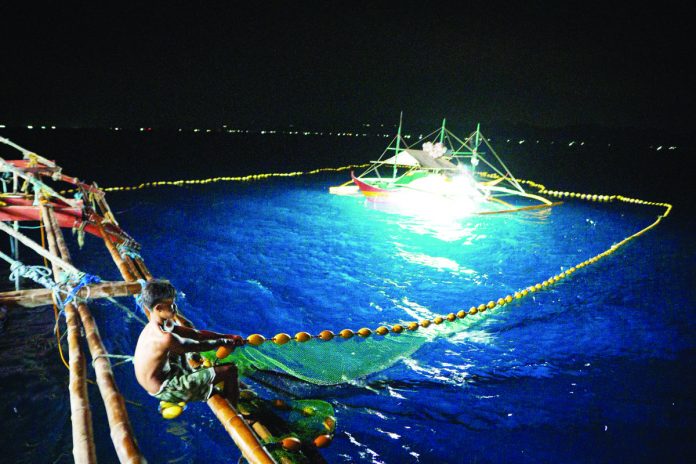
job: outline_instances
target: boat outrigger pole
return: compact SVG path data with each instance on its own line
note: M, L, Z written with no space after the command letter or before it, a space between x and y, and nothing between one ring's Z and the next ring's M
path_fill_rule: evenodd
M399 144L401 139L402 123L403 116L403 112L404 111L400 112L400 117L397 135L396 139L395 156L396 156L395 161L393 165L393 177L396 178L397 174L397 164L396 159L398 159L399 149Z
M447 118L443 118L442 123L439 140L440 144L444 144L445 129L446 119Z

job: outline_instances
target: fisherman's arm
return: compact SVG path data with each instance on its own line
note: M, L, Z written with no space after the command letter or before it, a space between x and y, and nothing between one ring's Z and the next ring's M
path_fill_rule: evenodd
M221 346L226 346L233 349L239 345L238 341L230 338L224 338L224 337L205 340L198 340L190 338L186 338L170 332L168 342L171 351L177 354L180 354L192 352L203 352L216 349Z
M202 341L220 339L230 339L235 341L238 346L244 345L244 341L242 337L238 335L224 334L206 330L197 330L192 328L176 325L171 332L181 337L198 341Z

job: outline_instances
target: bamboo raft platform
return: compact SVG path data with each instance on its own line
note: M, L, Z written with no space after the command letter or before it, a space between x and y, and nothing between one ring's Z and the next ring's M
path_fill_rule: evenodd
M101 190L96 183L88 184L62 173L62 167L1 137L0 142L19 150L24 159L14 160L0 159L0 174L3 180L3 192L0 196L0 229L10 237L12 257L0 251L0 257L9 263L16 289L0 293L0 307L33 307L52 304L61 306L65 314L67 325L69 384L74 461L78 463L95 463L96 459L91 413L87 391L87 360L80 334L83 329L99 389L107 414L113 445L119 461L123 463L142 463L147 462L138 445L129 420L124 399L118 389L110 360L86 300L138 295L144 282L153 278L139 254L139 244L120 227ZM206 402L247 461L255 464L277 463L265 443L270 434L264 424L247 419L218 393ZM102 239L124 281L101 282L72 265L69 252L61 228L72 228L81 244L86 233ZM20 261L19 244L26 247L44 260L45 267L26 265ZM22 221L39 222L41 243L21 232L18 224ZM58 182L67 183L77 194L72 198L68 198L49 185ZM33 280L44 288L20 289L21 278ZM182 317L177 322L190 326L190 322ZM311 462L324 462L320 455ZM291 462L281 458L279 462Z

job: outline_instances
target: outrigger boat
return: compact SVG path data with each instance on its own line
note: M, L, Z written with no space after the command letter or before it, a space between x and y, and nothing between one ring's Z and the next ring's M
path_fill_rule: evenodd
M351 180L340 186L330 188L330 193L341 195L354 195L360 193L370 201L381 202L402 202L409 206L420 205L431 205L435 202L443 202L455 211L470 214L489 214L550 207L556 204L541 196L526 192L495 151L488 140L480 131L480 126L463 140L447 129L444 118L441 127L408 146L402 134L402 125L401 121L396 135L379 158L371 163L370 167L357 176L351 171ZM478 168L490 169L491 173Z

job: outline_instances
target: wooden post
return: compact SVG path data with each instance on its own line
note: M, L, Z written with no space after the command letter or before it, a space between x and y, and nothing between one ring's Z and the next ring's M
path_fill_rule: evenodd
M105 406L110 427L111 437L120 463L142 463L146 462L135 441L131 425L126 411L125 402L117 387L107 352L101 340L98 329L86 303L79 303L77 309L84 328L94 367L98 386ZM64 253L63 258L69 257L67 253L67 248L60 229L52 226L59 249ZM57 220L52 210L46 208L49 223L53 226L57 226Z
M139 283L118 281L118 282L107 281L89 285L82 288L77 292L77 297L94 299L114 297L133 296L137 294L141 291L141 287ZM53 294L52 290L43 288L39 289L28 289L16 291L0 292L0 305L15 305L29 308L51 304Z
M86 362L79 339L80 335L79 320L75 306L71 303L65 306L69 352L69 385L73 449L73 455L76 463L97 463L93 434L92 420L86 381ZM58 251L55 234L50 216L51 210L45 206L41 206L43 213L42 217L50 252L56 256ZM58 266L52 262L55 281L60 281Z

